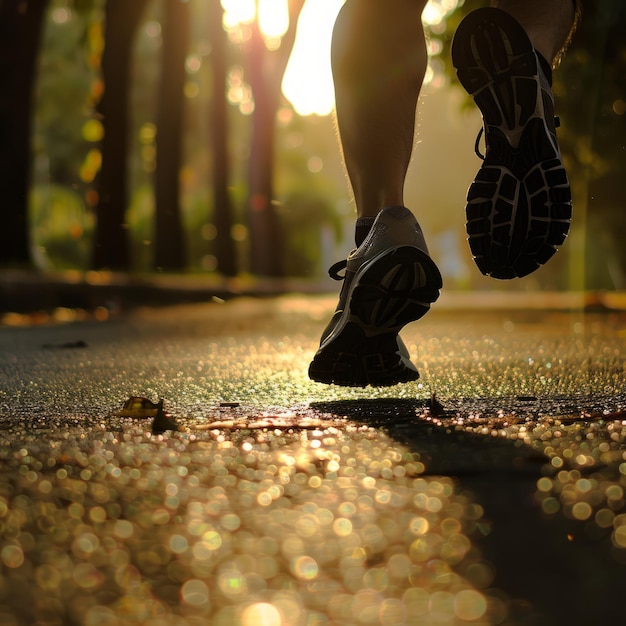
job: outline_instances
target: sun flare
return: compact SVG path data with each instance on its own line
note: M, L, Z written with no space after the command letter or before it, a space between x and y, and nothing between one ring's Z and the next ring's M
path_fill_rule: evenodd
M295 42L282 83L283 93L299 115L329 115L334 107L334 91L330 61L330 51L332 31L336 16L346 0L306 0L299 18ZM271 49L276 49L289 26L288 0L220 0L224 11L224 27L229 29L241 24L249 24L255 19L259 19L259 26ZM430 0L422 15L423 22L431 26L434 32L440 32L445 26L445 18L459 5L459 0ZM430 68L427 81L432 79L434 69Z
M258 7L258 12L259 26L262 32L266 37L273 38L278 38L283 36L286 32L289 26L289 17L288 0L259 0Z
M248 24L258 17L260 30L268 38L281 38L287 30L289 25L289 19L288 0L221 0L221 4L224 10L224 24L227 29L238 24Z
M337 14L343 4L343 0L307 0L301 12L295 43L282 83L283 93L299 115L329 115L334 107L334 89L332 79L330 59L330 45L333 25Z

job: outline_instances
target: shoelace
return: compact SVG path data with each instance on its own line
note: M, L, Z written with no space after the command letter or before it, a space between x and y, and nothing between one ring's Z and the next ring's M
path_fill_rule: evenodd
M481 127L478 133L475 143L474 147L475 153L481 160L485 160L485 154L481 153L480 148L480 141L484 134L484 127ZM560 117L556 116L554 117L555 128L560 127Z
M328 273L331 278L338 281L344 280L346 274L342 275L338 273L347 268L347 259L339 261L334 264L329 268Z

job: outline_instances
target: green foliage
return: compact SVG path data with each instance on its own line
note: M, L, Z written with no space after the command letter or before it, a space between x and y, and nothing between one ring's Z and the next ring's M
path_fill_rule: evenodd
M60 185L40 185L32 189L30 201L31 209L30 218L34 244L36 265L42 269L84 269L88 267L94 226L93 214L87 211L83 202L78 194Z
M602 0L596 3L589 3L573 43L561 66L554 74L554 87L559 114L564 122L561 134L562 149L567 152L571 165L580 168L591 168L591 178L600 178L616 168L616 163L611 160L620 152L615 150L620 141L616 142L616 131L624 130L625 113L614 107L615 101L624 100L624 76L626 72L626 42L623 37L623 31L626 26L626 5L615 0ZM583 144L588 146L585 151Z
M184 229L187 235L186 243L188 264L191 270L206 269L207 256L214 255L214 238L216 234L213 226L208 220L213 211L212 202L208 189L204 188L196 191L187 201L183 211Z
M143 185L136 188L132 194L130 206L127 212L127 222L132 263L134 271L150 272L152 266L153 248L153 221L155 209L155 201L153 188L149 185Z
M34 183L38 189L35 213L40 216L57 210L45 205L51 199L38 191L51 183L53 187L66 190L68 196L83 203L86 198L93 202L100 136L94 132L94 109L103 88L99 65L106 29L103 21L105 0L51 0L45 24L40 58L34 137ZM154 184L157 88L160 76L161 42L159 23L162 18L163 0L155 0L149 4L136 36L133 57L133 86L129 112L132 144L128 159L130 189L127 222L133 269L149 272L153 256ZM215 249L210 169L212 156L208 114L212 99L222 96L211 92L211 43L207 38L207 8L203 0L193 0L193 37L190 53L193 57L192 70L187 72L188 90L184 134L181 139L185 150L184 181L190 173L191 183L183 185L182 200L189 268L210 270ZM246 172L248 163L251 119L229 106L230 150L232 170L231 190L235 223L242 223L247 194ZM312 195L328 207L333 206L339 185L319 183L324 177L312 176L305 165L311 153L322 154L321 148L307 138L307 143L297 150L280 147L278 178L282 180L281 190L309 183L316 187ZM64 250L63 221L56 216L53 243L39 216L33 226L35 245L47 249L41 260L49 268L73 265L89 268L89 254L76 252L76 243L66 234L68 249ZM301 216L297 209L284 221L299 227ZM231 63L241 62L239 46L231 46ZM333 136L326 146L335 153L337 148ZM345 182L341 173L341 193L345 194ZM306 228L311 231L319 227L310 222ZM284 232L287 239L292 236L291 227ZM306 130L307 121L297 120ZM300 249L295 242L290 249Z
M295 276L311 277L320 275L324 269L321 265L322 238L325 226L334 229L335 239L340 233L340 223L328 200L325 196L313 193L309 188L302 188L293 191L285 198L280 207L279 215L285 243L283 265L287 271L288 275Z
M626 252L623 245L623 233L626 229L626 217L623 208L626 203L626 190L622 176L626 168L626 94L624 90L626 71L626 41L623 35L626 24L626 5L620 0L601 0L586 3L582 21L568 54L554 76L558 112L561 118L560 141L565 161L575 193L574 202L574 217L586 227L585 266L585 284L594 288L626 288Z
M36 103L34 146L35 154L46 154L49 158L51 178L54 182L70 186L81 185L79 174L80 166L90 146L83 140L82 131L85 122L92 116L94 103L92 89L97 77L96 69L89 63L90 55L88 35L90 25L97 16L91 12L77 13L68 10L65 3L51 2L44 28L39 64Z

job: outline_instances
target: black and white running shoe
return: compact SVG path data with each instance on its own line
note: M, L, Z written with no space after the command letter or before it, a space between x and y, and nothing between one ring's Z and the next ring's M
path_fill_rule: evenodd
M418 379L419 374L409 357L408 351L398 334L403 326L422 317L438 297L442 282L439 270L429 256L422 232L414 216L406 207L387 207L380 212L364 242L348 256L347 260L335 264L329 272L332 277L344 281L335 313L323 333L319 349L309 367L309 376L313 381L346 386L387 386ZM337 273L345 268L344 277Z
M458 27L452 46L452 59L460 82L473 97L482 114L486 147L483 164L468 191L466 211L469 244L477 266L483 274L500 279L509 279L528 275L549 260L566 238L572 216L571 193L556 137L550 66L534 49L524 29L508 12L495 8L480 8L467 15Z

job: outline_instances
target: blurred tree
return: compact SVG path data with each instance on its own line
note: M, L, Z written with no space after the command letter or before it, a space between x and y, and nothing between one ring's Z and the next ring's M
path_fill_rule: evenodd
M574 226L572 230L570 274L569 283L572 288L626 288L626 250L623 244L623 234L626 230L626 189L623 178L626 167L626 41L623 34L626 27L626 4L621 0L599 0L586 3L583 18L570 50L554 77L558 111L563 123L560 132L560 141L574 195Z
M42 22L47 6L46 0L3 0L0 4L0 84L2 88L0 101L0 264L29 266L31 264L28 217L28 196L31 166L31 133L33 114L33 95L36 61L39 50Z
M86 268L91 265L94 218L93 208L98 200L94 180L100 168L102 128L100 121L94 117L95 107L101 96L100 60L103 46L102 25L104 0L74 0L70 2L51 0L42 33L41 51L39 55L32 142L33 166L30 214L33 257L38 268ZM59 208L64 198L68 200L70 209L64 214ZM83 207L81 211L74 211L75 206ZM62 232L66 234L63 247ZM67 197L60 192L64 187Z
M312 185L308 184L300 189L294 189L286 195L280 206L279 216L288 234L284 239L284 245L281 250L283 254L283 261L289 268L289 276L296 276L309 277L325 273L326 268L321 268L321 231L323 227L331 227L335 242L341 234L339 221L326 195L319 193Z
M45 21L42 37L42 49L39 59L36 98L34 151L46 165L36 182L41 183L49 178L53 182L72 188L82 196L90 186L89 181L79 173L89 150L96 147L101 137L98 132L100 125L93 117L94 107L100 97L100 61L102 38L100 0L85 0L71 7L54 0L50 5Z
M129 131L128 108L130 83L131 54L134 35L148 0L107 0L105 11L105 46L102 58L102 71L104 83L104 93L97 107L104 129L102 144L102 164L99 176L99 198L96 211L97 217L94 247L93 267L97 269L129 270L130 258L125 219L129 196L128 189L127 162L129 150Z
M285 105L279 114L279 120L276 147L279 163L274 180L274 186L280 202L276 209L284 235L282 255L286 276L327 276L328 267L340 256L347 252L351 237L344 242L344 222L348 221L352 230L353 208L346 198L346 181L341 153L337 148L336 128L332 117L298 116Z
M186 0L168 0L164 5L164 16L162 22L162 34L161 75L158 99L156 148L157 156L155 187L156 200L154 269L181 270L185 267L185 260L180 203L180 180L182 149L185 72L185 62L189 47L190 22L189 6Z
M228 145L229 120L225 95L228 61L227 47L228 43L226 34L222 25L224 12L220 0L209 0L207 27L211 47L212 97L210 108L210 117L213 187L214 223L217 231L216 244L217 270L227 276L233 276L237 274L236 252L231 232L233 224L233 205L229 190L231 172Z
M258 19L253 22L251 36L246 45L247 70L254 100L254 106L251 151L249 163L249 182L247 210L250 233L250 258L251 270L254 274L270 276L283 276L281 244L282 240L276 212L273 205L274 147L276 116L281 99L281 83L295 39L298 18L305 0L288 0L289 24L276 49L270 49L266 44Z

